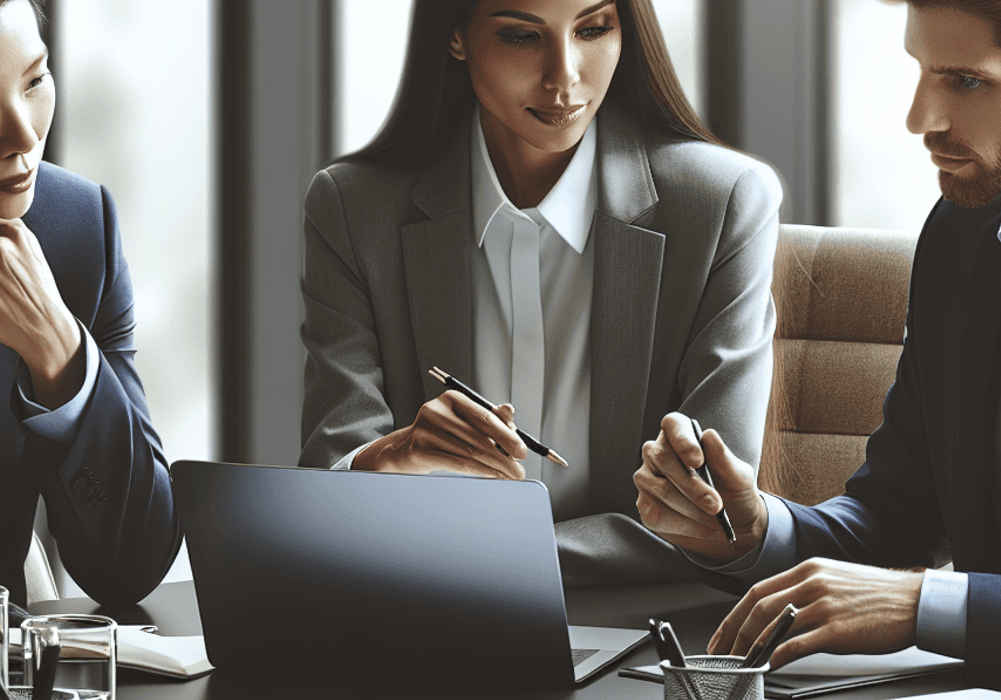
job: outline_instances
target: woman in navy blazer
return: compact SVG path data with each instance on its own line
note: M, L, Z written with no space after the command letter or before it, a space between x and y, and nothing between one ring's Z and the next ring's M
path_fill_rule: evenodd
M47 67L48 52L38 33L35 4L26 0L0 1L0 386L9 387L10 399L0 407L0 583L11 591L12 602L26 604L24 569L39 495L45 500L50 527L67 570L87 594L103 605L130 604L143 598L159 583L175 557L181 539L165 459L153 427L135 365L133 298L128 268L122 252L114 203L105 188L40 160L54 110L55 88Z

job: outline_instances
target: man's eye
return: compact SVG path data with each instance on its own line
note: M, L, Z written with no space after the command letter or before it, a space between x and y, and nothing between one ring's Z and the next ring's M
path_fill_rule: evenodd
M960 86L964 89L974 89L980 86L983 82L979 79L971 76L960 76Z

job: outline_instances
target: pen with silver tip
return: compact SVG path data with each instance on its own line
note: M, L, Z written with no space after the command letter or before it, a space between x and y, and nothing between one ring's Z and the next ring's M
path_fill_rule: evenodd
M492 411L498 407L463 383L437 367L433 367L428 373L443 382L447 387L463 394L478 404ZM530 435L520 429L516 429L516 433L530 450L544 457L557 464L565 467L569 464L554 450L546 446Z

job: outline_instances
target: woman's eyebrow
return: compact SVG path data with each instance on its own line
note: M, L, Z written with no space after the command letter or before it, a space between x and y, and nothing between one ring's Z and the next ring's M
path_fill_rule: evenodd
M505 17L542 25L546 24L545 20L539 16L524 12L512 10L501 10L491 14L490 17ZM609 4L613 4L615 0L604 0L586 8L575 17L575 20L586 16L596 11Z
M39 54L25 70L24 73L26 74L36 69L39 64L46 60L49 56L49 51L47 47L44 47L42 51Z

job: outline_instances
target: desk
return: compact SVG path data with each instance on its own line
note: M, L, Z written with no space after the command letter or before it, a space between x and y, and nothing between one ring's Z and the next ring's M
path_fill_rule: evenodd
M565 597L571 624L645 628L649 617L659 617L671 621L687 654L703 653L710 636L736 599L695 582L656 585L582 588L569 588ZM184 683L126 669L119 669L118 698L122 700L230 700L254 698L307 697L303 692L290 692L288 688L267 688L256 678L231 678L219 671ZM86 598L38 603L29 609L35 613L72 612L109 614L123 624L156 624L163 634L196 634L201 631L193 585L190 581L160 585L141 605L121 611L99 611L95 603ZM409 691L404 694L409 698L532 698L549 700L618 699L657 700L663 697L662 688L652 683L619 677L613 668L577 689L534 693ZM960 672L924 679L913 679L867 689L823 696L832 700L844 699L877 700L967 688ZM405 695L398 690L387 691L374 687L362 690L338 688L333 677L330 685L315 697L396 698ZM656 655L651 643L647 643L624 658L619 665L628 666L656 663Z

